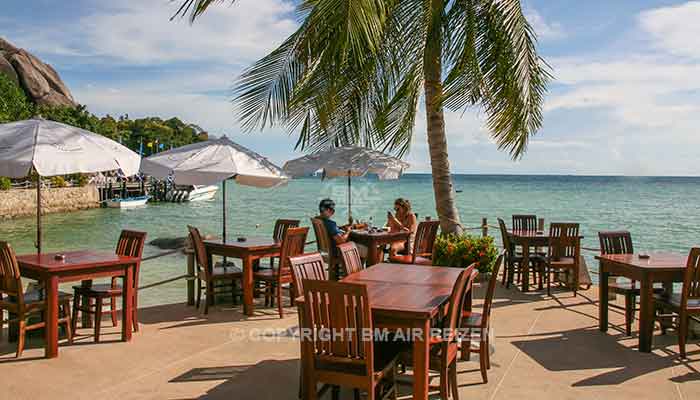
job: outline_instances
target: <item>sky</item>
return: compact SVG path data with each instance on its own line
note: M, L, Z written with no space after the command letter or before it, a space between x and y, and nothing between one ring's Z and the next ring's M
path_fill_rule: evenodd
M445 114L451 165L453 173L612 175L700 175L698 152L693 149L700 144L700 46L696 45L700 32L700 1L636 0L632 1L522 0L523 8L538 37L538 50L551 67L554 77L544 104L544 125L532 139L526 156L515 163L492 142L478 108ZM233 111L231 87L238 73L281 43L297 26L293 0L239 0L233 5L216 6L191 26L186 20L169 20L179 4L165 0L2 0L0 36L26 49L53 65L70 87L76 100L98 115L114 115L176 117L197 124L216 136L224 134L281 164L302 154L294 151L295 135L278 129L242 133ZM411 152L406 157L412 172L430 172L424 111L420 107Z

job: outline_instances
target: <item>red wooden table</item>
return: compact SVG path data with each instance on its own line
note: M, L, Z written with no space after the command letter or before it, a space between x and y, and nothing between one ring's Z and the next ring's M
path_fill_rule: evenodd
M428 396L428 374L430 345L428 339L431 320L437 315L448 301L453 287L462 269L457 268L381 263L344 278L342 282L360 283L367 286L375 327L393 329L421 329L424 334L420 337L416 337L413 343L414 380L413 399L427 400Z
M208 240L204 241L205 246L207 253L208 267L212 269L212 256L217 255L232 258L236 258L242 260L243 276L243 289L244 311L246 315L252 316L254 312L253 289L254 289L253 274L254 261L264 258L279 256L281 243L275 241L271 238L259 237L246 237L246 241L240 242L235 240L230 240L225 243L220 240Z
M88 250L59 253L64 255L66 259L58 260L54 257L57 253L33 254L17 256L21 275L33 279L43 282L45 286L47 306L46 310L45 347L45 357L50 358L58 357L58 283L70 282L107 277L123 277L122 334L122 341L130 341L132 333L132 316L133 280L134 267L141 259L134 257L119 256L114 253Z
M371 266L382 262L382 255L380 248L386 245L399 242L405 242L409 239L411 232L407 231L394 232L382 231L372 232L365 230L353 230L350 234L350 240L364 245L368 248L367 261L367 265Z
M687 261L687 256L667 253L652 253L648 259L641 258L634 254L612 254L595 256L600 262L599 302L599 329L604 332L608 330L608 279L611 274L626 277L640 282L639 352L651 352L653 335L654 317L653 283L658 282L663 282L665 287L672 288L672 282L682 281Z

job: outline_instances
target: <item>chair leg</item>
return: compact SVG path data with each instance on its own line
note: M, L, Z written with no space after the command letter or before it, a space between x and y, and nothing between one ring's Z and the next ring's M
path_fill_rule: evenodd
M279 315L281 319L284 317L283 305L282 300L282 288L281 284L277 284L276 287L276 291L277 303Z
M94 332L94 341L98 344L100 337L100 333L102 321L102 314L103 298L97 298L95 304L95 309Z
M682 359L686 359L686 339L688 331L688 317L682 311L679 315L679 327L678 336L680 355Z
M79 310L81 296L80 296L76 294L74 297L73 304L73 311L71 317L71 329L73 333L75 333L77 328L77 321Z
M73 334L72 329L73 320L70 313L70 302L66 301L62 306L63 310L63 315L66 332L67 338L68 343L72 345L73 343Z
M490 358L490 344L488 336L488 334L486 334L484 340L479 346L483 345L485 349L484 353L485 355L486 361L486 365L487 369L491 369Z
M551 267L547 266L546 268L546 272L547 290L547 295L551 297L551 276L552 274Z
M339 400L340 390L339 386L333 386L332 389L332 400Z
M133 297L132 322L132 327L135 332L139 332L138 308L138 296L136 293Z
M453 400L459 400L459 390L457 380L457 363L455 362L450 366L449 373L449 385L451 389Z
M195 305L198 310L200 306L201 296L201 291L202 287L201 282L200 280L197 280L197 288L196 303Z
M634 316L636 304L635 303L635 295L628 292L625 296L625 317L626 335L631 337L632 323Z
M484 345L484 340L480 344L479 354L480 368L481 373L482 377L484 383L488 383L487 371L488 367L488 355L486 354L488 351L488 347Z
M204 315L208 314L208 310L209 306L212 302L211 298L213 297L213 286L211 282L206 282L206 294L205 292L206 297L204 301Z
M25 315L21 315L18 324L19 329L18 336L18 342L17 347L16 358L21 357L25 346L26 332L26 324Z
M440 391L440 398L443 399L447 400L449 391L448 388L448 366L443 366L443 368L441 368L440 375L440 381L439 385Z
M360 393L359 389L355 389L357 388L353 389L353 396L354 400L360 400Z
M467 334L462 337L461 350L461 360L464 361L468 361L470 360L471 352L471 329L467 329L466 333Z

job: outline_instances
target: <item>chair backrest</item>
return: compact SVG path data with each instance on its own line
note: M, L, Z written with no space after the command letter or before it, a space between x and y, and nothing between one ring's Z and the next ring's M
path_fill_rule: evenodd
M498 257L490 277L484 299L482 311L482 328L486 328L489 326L490 314L493 300L495 293L496 284L498 279L498 274L501 267L503 263L504 258L504 254L502 252Z
M442 321L443 333L455 334L460 326L460 322L466 299L467 294L471 292L473 282L478 273L474 263L461 272L452 289L450 297L447 316Z
M210 272L208 266L208 260L205 246L201 235L198 228L188 225L188 228L190 235L191 244L194 251L197 266L197 270L204 272L206 278L210 278Z
M3 307L11 311L18 311L12 309L16 306L23 310L24 304L23 288L22 284L19 267L14 251L8 242L0 241L0 303ZM10 296L16 299L16 303L13 302L9 303L2 302L5 295ZM2 314L0 310L0 322L2 319Z
M366 334L373 332L372 317L366 285L306 279L303 283L304 292L303 333L309 332L309 335L302 335L302 339L307 349L306 353L314 358L309 364L312 368L369 377L373 376L374 351L372 336Z
M357 247L354 242L346 242L340 244L337 246L340 253L345 271L346 277L354 273L361 271L364 267Z
M681 307L686 308L689 301L695 301L700 302L700 248L696 247L691 249L689 254L684 278L681 301Z
M626 231L607 231L598 233L600 244L601 254L634 254L634 249L630 232Z
M557 260L563 258L574 258L574 262L577 263L579 258L580 252L579 223L552 223L550 226L548 253L548 257L552 260Z
M508 234L508 230L506 225L503 219L498 218L498 222L504 248L508 257L513 257L513 248L510 240L510 236Z
M277 219L273 231L273 239L277 242L281 242L283 238L284 233L288 228L299 227L301 221L292 219Z
M431 257L433 252L433 248L439 227L440 223L439 221L423 221L419 223L416 232L412 258L413 258L414 263L417 256L426 257Z
M303 295L303 279L316 280L328 280L328 276L325 267L322 255L317 252L315 253L305 254L294 256L289 258L290 267L292 270L292 274L296 297Z
M322 219L316 217L310 219L313 227L316 238L317 248L319 252L328 254L330 255L332 250L331 247L331 239L327 231Z
M290 257L296 256L304 253L304 249L309 229L308 227L298 227L296 228L289 228L284 232L280 252L280 260L278 270L278 277L286 276L290 276L292 273L289 262Z
M118 240L115 252L117 255L124 256L135 257L141 259L142 257L144 247L147 233L145 232L126 230L123 229ZM137 262L135 266L133 283L134 287L138 288L140 269L140 262Z
M522 231L537 231L537 215L519 215L515 214L517 215L512 215L512 226L513 230Z

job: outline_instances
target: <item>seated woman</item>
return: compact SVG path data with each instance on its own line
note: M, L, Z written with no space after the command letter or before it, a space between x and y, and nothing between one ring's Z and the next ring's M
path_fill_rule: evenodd
M390 255L395 255L399 253L407 254L411 254L414 240L417 228L417 219L415 215L412 211L410 202L407 199L399 198L394 201L394 206L395 216L390 212L387 213L387 224L392 232L405 231L411 231L408 242L393 243L390 249Z

